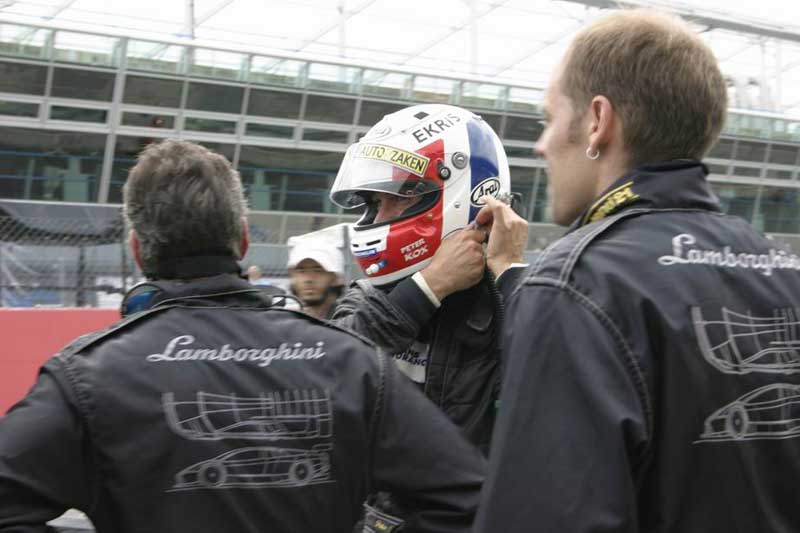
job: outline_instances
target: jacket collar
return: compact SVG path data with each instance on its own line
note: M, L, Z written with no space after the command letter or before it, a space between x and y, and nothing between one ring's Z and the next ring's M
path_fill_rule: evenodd
M232 274L241 274L241 267L233 256L229 253L221 253L215 254L211 253L190 256L167 258L161 261L150 271L145 272L148 279L157 280L170 280L175 279L186 280L204 277L208 277L223 273Z
M162 280L146 281L136 285L123 298L121 313L123 317L161 305L167 305L178 302L188 305L216 305L235 302L236 306L261 307L270 307L272 298L265 297L259 289L253 286L245 279L233 274L222 273L213 276L184 280Z
M708 170L704 164L694 160L677 160L658 164L641 166L617 180L600 195L593 203L570 227L571 231L626 209L633 208L673 209L677 208L719 211L719 204L706 179Z

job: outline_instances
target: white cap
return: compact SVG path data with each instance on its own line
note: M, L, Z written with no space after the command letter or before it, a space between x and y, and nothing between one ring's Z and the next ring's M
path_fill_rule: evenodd
M344 235L348 228L348 224L341 223L301 235L290 237L287 242L290 248L288 266L289 270L305 259L311 259L317 262L324 270L337 274L343 281L345 272L344 257L342 251L344 247Z
M310 259L315 261L326 271L344 276L344 258L339 248L333 245L317 239L306 239L301 241L296 241L289 253L289 258L287 266L290 269L296 267L299 263L305 259Z

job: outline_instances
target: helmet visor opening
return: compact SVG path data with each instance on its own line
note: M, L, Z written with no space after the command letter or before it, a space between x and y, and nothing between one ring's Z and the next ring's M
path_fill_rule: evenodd
M428 158L419 154L381 145L363 144L355 144L349 148L340 169L331 191L331 201L344 208L350 209L364 205L366 200L365 192L381 192L409 198L424 195L442 189L441 182L434 179L425 178L425 173L430 163Z
M362 197L365 208L361 217L354 225L354 230L364 230L410 218L431 209L437 202L441 195L438 190L423 195L410 198L384 193L369 192L359 193Z

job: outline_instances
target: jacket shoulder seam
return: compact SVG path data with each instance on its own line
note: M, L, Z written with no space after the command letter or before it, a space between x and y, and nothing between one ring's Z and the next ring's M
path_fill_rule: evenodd
M644 372L637 360L634 351L627 342L621 330L609 314L604 311L600 305L591 298L566 282L547 277L528 278L525 284L520 284L514 292L520 291L524 285L533 285L553 287L564 292L574 299L577 303L594 315L621 351L623 358L624 367L636 390L640 406L645 416L647 444L646 448L642 453L646 453L649 449L652 441L653 423L653 411L652 398L644 376Z
M408 328L418 328L422 326L403 309L390 300L386 295L376 288L367 280L363 279L359 279L354 282L359 291L357 299L347 294L339 307L343 310L355 310L358 306L358 304L372 306L369 300L371 294L376 294L382 299L382 303L390 308L394 313L395 317L402 321L403 325ZM352 303L347 301L347 299L356 300Z
M56 357L66 361L78 353L84 350L90 346L102 340L109 335L117 331L126 327L130 324L146 317L152 314L171 308L171 306L157 307L122 319L104 329L81 336L71 342L57 353Z
M534 264L530 267L523 283L536 278L545 277L550 277L566 283L571 276L577 262L587 247L598 237L612 226L623 220L634 217L654 213L677 212L697 212L709 214L719 214L718 212L692 208L635 208L621 212L579 229L560 238L545 249L537 258ZM553 275L556 270L558 272L557 276ZM552 269L552 273L546 271Z
M381 413L385 399L387 374L386 372L387 358L381 349L378 349L376 353L378 361L379 378L374 407L370 420L368 433L371 450L369 456L370 467L368 471L373 472L374 455L377 445L377 436L381 419Z

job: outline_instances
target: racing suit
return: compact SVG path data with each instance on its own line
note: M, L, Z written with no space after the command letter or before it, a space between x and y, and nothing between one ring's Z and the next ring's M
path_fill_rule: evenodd
M488 451L495 415L495 403L498 393L500 364L497 340L497 299L487 278L470 289L457 292L445 298L438 310L412 278L406 278L386 292L364 280L357 280L339 303L333 318L335 323L364 335L392 355L399 366L451 420L461 428L465 436L486 455Z
M476 532L516 531L727 533L800 531L800 508L793 488L800 476L800 258L760 234L742 219L722 214L705 178L707 171L699 162L678 161L639 168L615 182L574 225L566 236L552 244L530 266L515 287L505 287L508 319L505 348L508 359L487 480Z
M366 494L374 490L391 490L404 506L407 531L469 531L476 507L486 464L446 418L363 338L294 311L270 308L257 289L235 275L222 274L189 281L161 281L151 306L105 330L78 339L45 364L32 391L0 421L0 531L28 532L45 531L44 523L72 507L87 513L99 532L255 532L268 530L291 533L349 530L359 516Z

